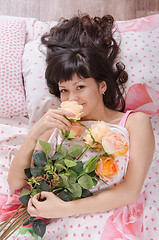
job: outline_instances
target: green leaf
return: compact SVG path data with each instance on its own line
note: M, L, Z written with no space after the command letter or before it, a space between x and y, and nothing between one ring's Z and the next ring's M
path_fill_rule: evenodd
M77 165L73 167L71 167L72 172L73 170L77 175L81 175L80 174L83 170L83 163L81 161L79 161L75 163L77 163Z
M71 184L76 182L77 178L77 175L74 171L70 170L69 170L68 174L69 172L68 177L69 181Z
M92 158L91 161L87 160L90 162L86 162L84 165L84 172L89 173L95 170L96 168L97 162L97 158Z
M71 186L70 185L69 180L67 176L63 174L61 174L60 177L61 177L65 187L67 188Z
M27 206L28 204L29 198L30 200L30 195L24 195L20 197L19 200L23 205Z
M61 170L66 170L66 167L61 164L57 163L55 163L55 166L58 172L63 171Z
M80 186L86 189L91 189L94 185L92 178L87 174L82 175L78 180L78 184L79 182Z
M21 192L21 196L25 195L29 195L30 194L30 190L25 188L23 188Z
M34 221L33 224L32 228L34 233L42 238L44 235L46 231L46 226L43 220L42 219L38 219Z
M42 166L42 167L46 165L47 161L46 155L44 151L36 150L35 150L33 154L33 161L35 166Z
M35 178L42 175L43 169L43 167L33 167L35 168L31 168L30 171L32 175L33 177L34 175L34 179Z
M26 227L24 228L20 227L19 229L19 233L18 236L19 234L22 235L27 234L25 233L29 230L27 229L31 229Z
M39 189L40 189L44 191L48 191L49 193L50 189L50 188L47 182L43 179L37 183L39 183L40 184L36 186L38 190Z
M31 178L32 177L31 173L30 168L25 168L27 169L24 169L25 175L28 177L26 178Z
M51 145L47 142L40 140L39 141L39 142L43 149L46 155L47 158L48 156L51 151Z
M82 189L82 194L81 198L89 197L93 195L88 189Z
M65 147L60 145L58 145L57 148L57 152L60 152L64 158L67 154L67 151Z
M78 164L76 162L68 159L64 159L64 162L66 166L70 168L71 167L76 166Z
M19 230L18 236L19 235L24 235L27 233L25 232L30 232L30 234L36 239L34 240L38 240L38 236L34 233L32 228L25 227L24 229L24 227L20 227ZM16 238L17 238L17 237L16 236Z
M74 144L76 145L71 146L68 152L68 154L72 157L78 157L81 153L82 155L83 147L80 145Z
M72 195L69 191L65 189L66 190L64 190L57 196L61 197L59 198L65 201L72 201L73 200L73 196Z
M82 188L78 183L74 183L73 185L72 183L73 189L71 189L71 192L74 198L74 199L81 198L82 192Z
M62 153L58 152L56 153L49 159L53 161L58 159L62 157L64 155Z
M84 170L86 173L86 171L90 172L94 171L96 167L97 159L98 155L96 156L95 156L89 159L84 165Z
M32 223L33 223L33 222L35 219L35 217L30 217L30 218L26 220L23 224L23 226L26 226Z
M41 193L43 191L40 189L34 189L31 194L30 196L31 198L34 197L37 193Z

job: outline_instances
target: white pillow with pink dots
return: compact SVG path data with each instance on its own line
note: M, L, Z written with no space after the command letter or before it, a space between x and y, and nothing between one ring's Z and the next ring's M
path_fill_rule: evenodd
M29 43L26 44L23 56L22 61L23 72L26 97L27 110L29 118L29 125L31 126L43 116L46 111L50 108L57 108L60 104L58 98L51 94L50 94L45 80L46 60L46 47L42 45L40 39L29 42Z
M21 69L21 63L25 40L25 21L20 19L0 17L0 22L0 117L9 117L21 115L26 115L25 97Z
M118 22L118 28L121 33L121 43L120 48L121 50L120 54L121 60L125 64L129 77L129 79L126 85L126 93L127 91L126 100L126 109L135 109L139 111L143 111L148 113L152 115L159 113L159 14L149 16L137 19L126 21Z

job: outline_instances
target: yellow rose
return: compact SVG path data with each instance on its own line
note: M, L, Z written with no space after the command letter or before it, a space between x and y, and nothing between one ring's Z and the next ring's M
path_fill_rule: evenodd
M83 111L83 106L78 104L78 102L74 101L64 101L66 102L62 102L60 106L61 106L61 109L74 113L76 117L75 117L72 119L80 120L80 119L83 114L82 109Z
M128 148L126 148L127 144L127 142L124 136L120 134L118 134L114 132L111 132L107 134L102 140L102 145L106 153L107 152L109 154L114 154L118 152L119 153L120 151L121 155L123 153L125 154L128 150ZM125 150L125 151L122 150L126 149Z
M89 129L91 133L95 140L96 141L100 143L102 143L102 140L105 135L112 130L110 128L104 121L98 121L98 123L97 124L93 124L90 129ZM86 134L83 137L87 144L91 145L93 141L90 134L88 130L86 130Z
M118 173L119 169L118 170L118 166L115 160L111 157L104 157L104 156L100 158L97 163L96 170L97 176L98 174L101 178L108 177L106 178L111 178Z

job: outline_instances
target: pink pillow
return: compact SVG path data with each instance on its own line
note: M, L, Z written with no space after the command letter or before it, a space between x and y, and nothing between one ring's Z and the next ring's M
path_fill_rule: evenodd
M24 47L25 39L25 21L23 20L12 18L7 18L3 17L5 18L0 18L0 117L16 116L21 115L26 115L27 113L25 105L25 97L23 84L21 71L21 67L22 55Z

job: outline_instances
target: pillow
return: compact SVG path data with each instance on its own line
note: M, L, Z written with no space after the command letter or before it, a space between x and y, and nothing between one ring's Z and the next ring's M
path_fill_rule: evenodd
M118 22L118 28L121 33L121 49L120 56L122 60L126 66L126 69L129 75L129 79L126 85L126 92L127 92L125 100L126 102L126 110L130 109L138 111L142 111L150 115L154 115L159 113L159 66L159 47L158 43L159 39L159 14L149 16L142 18L126 21Z
M155 89L159 91L159 43L158 45L159 39L159 14L149 16L137 19L126 21L117 22L119 31L121 34L121 44L120 48L121 50L120 55L121 59L125 65L127 71L129 75L129 79L127 83L126 88L127 89L135 83L145 83Z
M40 38L43 35L49 33L50 29L51 28L57 24L57 22L55 21L42 22L38 20L35 18L25 18L26 22L26 43L28 43L30 41L36 40Z
M26 98L27 110L29 118L29 125L30 127L43 116L46 111L50 108L57 108L60 104L60 102L57 97L49 93L48 87L47 87L45 79L46 61L46 47L42 45L40 39L39 40L35 40L30 42L26 44L22 60L22 66L23 70L24 82L26 94Z
M0 21L0 117L6 117L11 116L26 115L25 97L23 84L21 70L21 65L22 55L24 47L25 37L25 21L20 19L12 18L2 18L1 16Z

